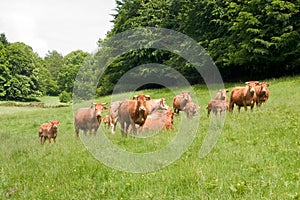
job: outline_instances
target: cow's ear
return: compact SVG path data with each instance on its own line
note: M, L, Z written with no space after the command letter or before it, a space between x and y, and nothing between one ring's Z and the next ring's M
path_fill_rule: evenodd
M248 85L249 83L250 82L245 82L245 85Z
M148 95L145 95L147 101L151 99L152 98Z
M228 88L227 90L226 88L226 93L229 92Z
M103 106L103 110L108 110L108 107Z
M261 83L257 81L255 83L256 87L257 85L261 85Z
M137 100L137 96L138 97L136 94L133 98L133 100Z
M265 84L268 86L266 87L269 87L269 83Z

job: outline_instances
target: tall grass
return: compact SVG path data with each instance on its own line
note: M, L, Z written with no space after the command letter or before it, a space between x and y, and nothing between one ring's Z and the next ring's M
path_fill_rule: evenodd
M2 199L128 199L300 199L300 137L299 133L300 121L300 77L267 80L270 84L270 100L260 109L246 112L242 109L239 115L236 109L232 114L227 114L223 130L211 152L204 158L199 158L199 151L207 133L210 120L206 115L206 106L210 97L206 88L202 86L194 86L194 90L200 107L200 120L195 139L184 154L172 164L160 170L147 173L129 173L110 168L98 161L85 147L79 138L76 138L73 126L73 115L71 107L54 108L0 107L0 195ZM164 131L144 140L131 137L122 137L119 128L114 136L107 131L105 134L108 139L121 148L134 153L154 151L165 146L176 134L178 125L173 132ZM40 145L38 141L38 125L52 119L60 119L59 133L56 144L49 144ZM164 96L170 105L174 94L168 89L141 91L155 98ZM102 102L110 102L110 96L98 99ZM179 124L181 117L176 116L175 123ZM239 83L226 86L230 89ZM47 100L50 104L56 99Z

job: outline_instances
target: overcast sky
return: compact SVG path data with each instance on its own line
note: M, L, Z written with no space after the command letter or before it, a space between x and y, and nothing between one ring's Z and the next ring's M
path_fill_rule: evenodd
M113 24L110 21L114 18L110 15L115 13L115 0L1 0L0 4L1 8L0 15L0 33L5 33L6 36L9 42L13 42L20 41L32 47L34 52L38 52L39 56L44 57L48 50L55 50L64 55L68 54L72 51L80 49L89 52L93 52L97 47L97 42L99 38L105 39L107 31L111 29Z

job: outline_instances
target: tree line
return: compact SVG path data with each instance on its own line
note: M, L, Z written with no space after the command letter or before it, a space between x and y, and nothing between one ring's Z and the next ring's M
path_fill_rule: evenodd
M112 29L107 33L107 37L103 40L99 39L98 44L100 48L107 46L109 39L122 32L136 28L147 27L165 28L180 32L192 38L206 50L212 58L225 81L255 80L288 75L295 75L300 73L300 0L285 1L281 0L169 0L162 1L156 0L116 0L116 5ZM10 43L4 34L0 35L0 99L13 99L20 100L41 95L58 95L64 93L72 94L75 78L80 67L86 62L85 66L101 66L99 62L108 52L99 51L94 55L78 50L63 56L56 51L49 51L45 57L41 58L33 52L31 47L21 42ZM142 49L129 51L115 58L98 81L96 95L103 95L111 93L116 83L128 70L146 63L159 63L170 66L186 77L191 84L197 84L203 82L200 74L195 71L191 64L174 53L158 49L146 48ZM143 77L146 70L141 69L137 77ZM87 92L87 86L80 86L79 90ZM82 77L90 75L82 73ZM145 87L155 87L149 85Z
M117 0L116 13L113 20L114 26L107 36L111 37L119 33L130 29L142 27L159 27L171 29L185 34L199 43L210 55L214 61L222 75L224 81L230 81L254 79L259 79L289 75L299 74L300 70L300 0L294 0L217 0L168 0L164 1L152 0ZM155 54L151 51L147 53L145 50L138 52L134 52L130 53L123 57L124 61L124 65L132 66L136 66L141 62L151 59L160 61L174 67L185 76L191 83L198 83L202 80L199 74L193 73L193 69L189 68L189 63L176 56L157 50ZM133 53L137 59L132 58Z
M85 59L90 54L81 50L73 51L65 56L63 56L56 51L48 51L47 55L43 58L39 57L33 50L31 47L21 42L10 43L3 32L0 36L0 100L16 100L23 101L34 100L36 97L46 95L57 96L62 93L70 95L73 91L73 85L78 71Z

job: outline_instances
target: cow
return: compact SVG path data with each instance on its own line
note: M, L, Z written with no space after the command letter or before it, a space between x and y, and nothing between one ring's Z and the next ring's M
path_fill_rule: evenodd
M120 122L122 134L124 135L124 134L129 132L129 126L131 126L131 129L133 133L137 133L136 125L143 126L147 117L149 112L145 102L149 101L151 99L149 95L140 94L136 96L134 96L132 100L126 100L122 101L118 109L118 121Z
M227 93L228 92L230 91L227 89L220 89L216 94L214 98L215 99L210 100L207 107L206 108L208 112L207 115L209 118L210 113L212 110L212 106L216 104L222 104L222 102L224 102L226 110L230 109L229 108Z
M198 112L200 108L201 107L193 102L188 102L183 109L184 113L185 113L187 118L189 119L198 115Z
M216 100L225 100L227 103L228 101L227 93L230 91L227 89L220 89L216 94L214 98Z
M235 103L238 107L238 111L240 112L240 108L243 106L246 112L247 110L247 106L250 106L252 111L256 101L256 97L255 86L259 85L259 82L257 81L252 81L248 82L245 82L245 87L234 87L231 93L230 98L229 111L232 112L233 112L234 105Z
M267 99L268 101L269 95L270 94L268 89L269 85L269 83L265 82L261 82L260 84L255 87L256 97L256 106L259 107L263 104L261 103L266 103Z
M123 101L115 101L110 104L109 113L109 117L111 118L109 118L111 129L111 133L114 134L115 134L115 128L118 121L118 111L120 106L122 102Z
M217 116L221 116L221 114L227 110L228 110L228 103L224 100L216 100L212 103L211 108L212 112Z
M229 105L227 101L225 100L219 100L214 99L210 100L207 107L206 108L208 112L207 115L209 117L211 111L213 111L214 114L216 114L216 112L221 114L224 110L228 110L229 109Z
M182 95L176 95L173 99L173 103L174 113L177 114L179 113L179 111L183 110L183 109L187 103L192 101L192 99L190 95L190 92L184 91L180 94Z
M150 99L150 100L146 102L146 105L148 109L149 114L151 114L153 111L158 110L167 110L169 106L165 103L165 98L162 98L158 99Z
M78 138L79 134L79 131L82 130L85 134L88 132L92 133L92 132L96 133L98 129L102 119L102 112L103 110L107 110L108 108L104 106L106 104L104 103L95 103L89 108L81 108L76 111L74 119L74 123L76 135Z
M49 145L51 142L51 138L53 138L54 143L56 142L56 138L58 133L58 124L61 123L57 120L53 120L48 123L45 123L40 125L38 133L40 144L43 144L48 138Z
M169 130L174 128L174 114L172 111L172 107L168 107L168 109L166 110L156 110L152 112L152 113L148 115L146 120L142 128L143 133L144 132L148 131L152 131Z
M109 128L110 126L110 119L109 115L105 115L107 116L104 116L102 120L104 124L105 127Z

